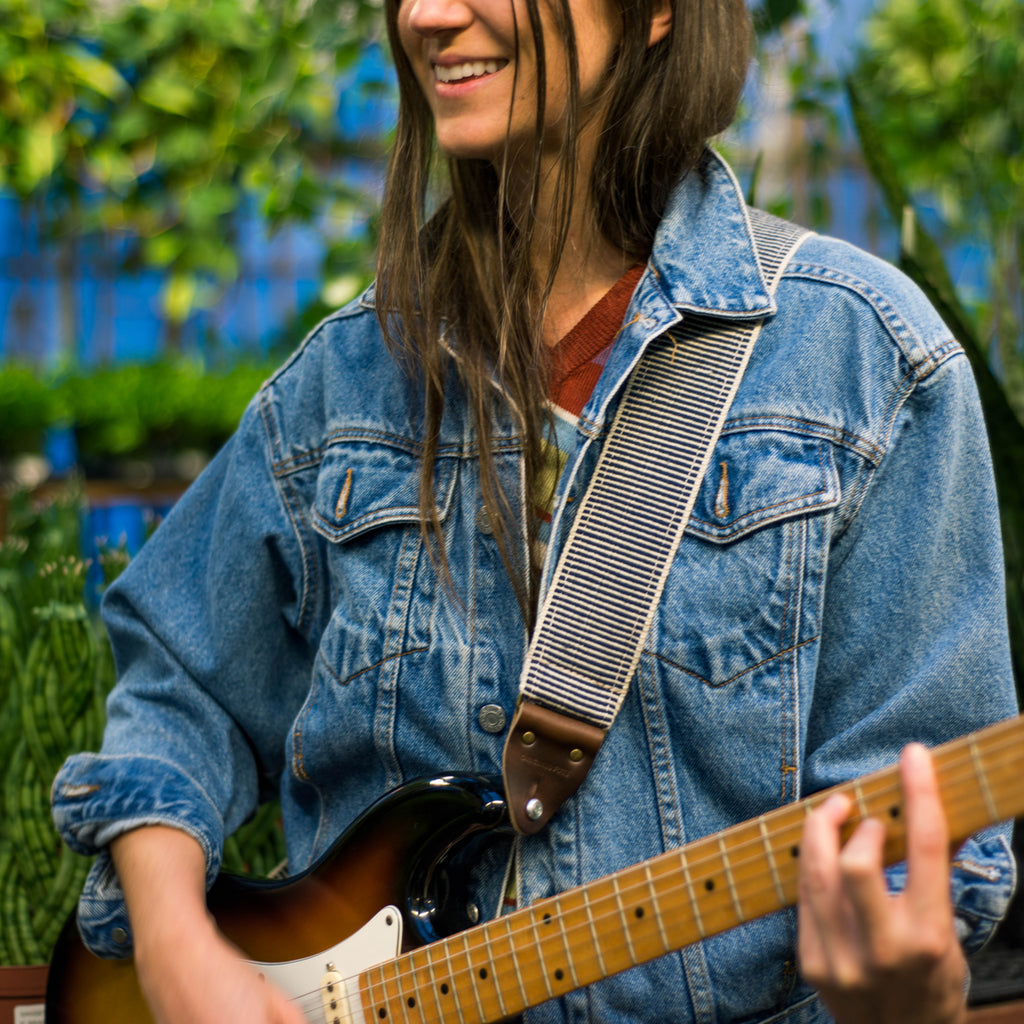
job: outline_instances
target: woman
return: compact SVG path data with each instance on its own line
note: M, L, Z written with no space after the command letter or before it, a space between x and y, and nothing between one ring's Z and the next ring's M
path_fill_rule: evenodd
M736 182L705 142L732 118L746 72L749 28L742 0L388 0L402 108L385 198L377 287L323 324L258 394L235 435L106 598L120 675L102 753L70 759L55 783L55 820L76 848L101 852L79 912L84 936L100 953L125 956L131 950L158 1021L296 1021L301 1017L270 985L257 985L205 915L204 888L216 872L222 839L246 817L262 793L280 793L293 871L316 859L364 805L407 779L447 770L498 772L507 719L539 594L547 585L623 384L642 351L690 310L730 318L764 317L771 312ZM540 835L484 858L469 883L476 907L499 907L508 864L523 905L894 760L912 739L929 745L1013 713L996 515L979 408L962 353L926 304L898 274L840 243L813 237L803 245L778 289L778 312L768 317L680 548L625 705L584 785ZM913 744L904 756L910 866L883 876L879 825L838 838L849 809L840 798L809 817L801 852L799 971L795 915L778 913L528 1011L529 1019L951 1023L963 1020L964 959L959 939L975 949L999 919L1014 876L1002 831L975 838L957 860L951 902L943 814L927 754Z

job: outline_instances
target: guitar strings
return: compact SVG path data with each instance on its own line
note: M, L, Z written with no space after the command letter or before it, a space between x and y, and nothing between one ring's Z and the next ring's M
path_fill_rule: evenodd
M835 792L845 792L855 803L849 827L863 820L863 803L901 803L902 793L896 768L889 768L852 782L848 782L693 842L489 922L479 928L453 935L351 976L350 980L365 978L368 986L359 994L371 1004L374 991L382 992L389 1006L395 999L386 997L389 989L400 990L417 975L430 975L432 990L437 988L436 966L443 964L449 968L443 978L454 995L467 982L475 988L480 967L472 958L481 953L490 966L495 946L506 942L520 972L539 967L543 942L553 943L559 935L566 953L582 934L588 955L600 965L602 948L610 959L626 950L633 961L626 910L638 905L680 902L699 932L703 919L695 908L702 897L695 889L708 873L734 875L737 871L757 864L763 877L763 866L770 862L769 847L777 853L797 843L807 814ZM977 791L984 792L971 751L949 764L941 749L934 752L943 790L947 792L946 811L952 820L978 805ZM730 886L715 894L732 924L703 928L707 936L763 914L737 917L734 902L742 909L746 897L739 889L752 880L732 877ZM781 824L737 843L725 856L719 847L704 855L705 849L775 819ZM625 941L600 944L594 934L604 923L622 921ZM984 757L990 760L1020 745L1016 736L985 746ZM428 1022L442 1019L432 1013L429 1001L415 1001L416 1019ZM546 911L559 930L543 940L538 931ZM619 887L615 879L636 872L645 877ZM612 884L613 892L595 895L588 907L586 901L596 887ZM586 919L578 923L567 923L571 914L583 912ZM796 893L789 893L779 907L791 905ZM538 980L519 981L523 987L536 987ZM409 1020L405 999L398 999L404 1016ZM379 983L368 979L374 970L382 975ZM435 962L425 950L441 951ZM525 940L524 948L516 952L516 943ZM975 793L958 791L967 784ZM544 978L545 989L551 991L551 983ZM754 878L760 887L766 878ZM319 999L319 990L308 997ZM687 852L698 855L690 861ZM881 807L871 812L878 817Z
M509 940L510 947L528 931L536 931L536 914L542 906L551 908L553 919L555 914L566 916L572 910L578 911L580 907L562 908L558 905L574 896L587 895L582 889L574 889L490 923L476 932L465 932L434 944L428 948L449 950L438 959L453 969L444 977L451 980L452 987L459 987L465 979L475 985L475 980L470 977L473 969L469 960L475 953L487 953L495 942L485 936L474 943L474 937L484 932L493 930L495 924L505 924L505 934L502 938ZM409 970L395 972L383 979L383 983L369 982L370 989L383 986L401 985L418 972L428 971L433 977L432 965L418 967L412 962L418 953L423 955L423 948L382 965L378 970L387 969L390 964L409 964ZM598 905L611 901L630 903L638 893L642 899L650 899L649 883L646 879L641 882L619 889L614 897L605 895L594 901ZM899 777L887 770L882 779L874 779L870 776L860 781L862 790L872 781L887 783L870 794L876 800L882 797L900 797ZM572 932L582 929L589 931L591 922L612 919L623 920L623 907L616 905L606 914L588 917L588 921L560 931L566 943ZM679 874L678 870L673 868L671 862L678 857L685 873L686 859L683 855L687 846L660 856L647 863L652 867L669 868L673 878ZM748 865L754 862L764 864L763 837L739 844L735 849L739 851L746 847L756 847L758 852L756 858L736 859L736 866ZM679 892L688 893L692 888L692 882L683 877L679 884L673 883L654 899L678 898ZM977 773L967 773L955 778L951 771L946 771L946 786L950 789L968 779L978 786ZM802 831L803 820L801 815L800 820L787 822L783 828L768 833L770 838ZM711 856L696 859L688 865L692 870L712 864L722 866L722 859L719 851ZM455 953L458 958L466 957L466 967L455 967L451 947L460 941L466 948ZM808 801L769 812L769 816L782 812L799 810L805 813ZM949 801L947 807L952 818L958 806L963 806L965 800L970 800L969 794L963 794L963 799ZM1013 743L1003 743L1001 747L987 751L988 756L992 757L1010 747ZM745 822L726 831L723 836L750 826L752 822ZM517 930L513 924L515 918L522 914L524 926ZM815 805L826 797L822 793L808 799ZM628 943L622 943L619 947L607 946L607 951L627 949ZM424 1013L422 1006L417 1018L427 1020L434 1019ZM690 844L690 849L707 843L706 838ZM845 784L838 789L845 792L852 788L852 784ZM535 947L540 954L540 942L535 942ZM592 886L607 880L598 879ZM860 820L859 812L852 820ZM954 766L959 769L965 761ZM970 803L977 804L976 798ZM528 916L534 919L527 921ZM369 971L361 973L368 975Z

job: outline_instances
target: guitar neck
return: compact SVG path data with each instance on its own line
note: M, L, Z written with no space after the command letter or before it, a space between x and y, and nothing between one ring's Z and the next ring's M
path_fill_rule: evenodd
M406 1024L458 1020L462 1024L496 1022L550 999L796 902L799 848L805 816L834 792L847 792L856 808L846 829L871 816L887 823L886 863L902 860L906 843L903 802L897 767L892 767L778 809L763 816L414 951L365 972L360 983L368 1020ZM989 824L1024 814L1024 719L1011 719L933 750L951 837L960 841Z

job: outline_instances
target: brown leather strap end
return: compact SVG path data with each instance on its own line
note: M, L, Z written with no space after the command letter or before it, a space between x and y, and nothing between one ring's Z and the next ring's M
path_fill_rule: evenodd
M507 804L512 823L518 832L529 835L539 832L561 806L578 788L585 778L605 736L605 730L523 699L516 712L504 749L503 770Z

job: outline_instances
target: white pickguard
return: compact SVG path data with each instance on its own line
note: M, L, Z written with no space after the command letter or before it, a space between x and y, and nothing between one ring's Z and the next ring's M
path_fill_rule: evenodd
M395 958L401 949L402 931L402 918L396 907L385 907L352 935L319 954L303 959L277 963L252 962L252 966L300 1006L309 1021L321 1021L330 1024L336 1019L342 1024L366 1024L358 986L359 975L372 966ZM344 988L338 996L336 1011L326 1009L332 997L325 994L325 986L330 979Z

